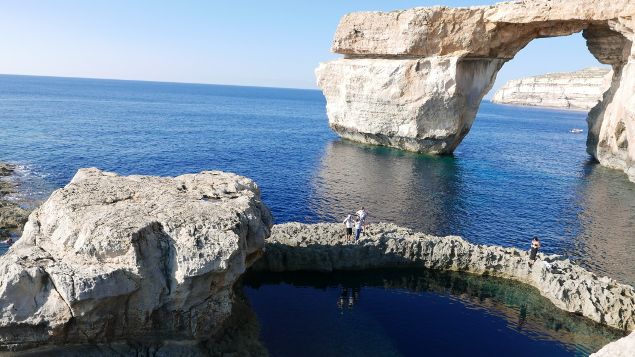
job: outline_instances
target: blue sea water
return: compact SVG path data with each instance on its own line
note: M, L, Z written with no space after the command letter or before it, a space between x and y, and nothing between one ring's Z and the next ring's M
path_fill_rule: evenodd
M204 170L228 170L254 179L261 188L264 201L270 207L277 223L292 221L311 222L339 220L362 204L368 208L371 221L388 221L437 235L460 235L473 242L527 248L532 235L540 236L546 252L563 254L595 271L634 285L635 279L635 187L622 173L599 166L585 153L585 134L570 134L571 128L586 128L586 113L502 106L483 101L473 128L452 157L434 157L357 144L341 140L328 129L324 97L319 91L248 87L16 76L0 75L0 160L20 164L20 199L27 203L45 199L52 190L67 184L78 168L93 166L123 174L176 175Z

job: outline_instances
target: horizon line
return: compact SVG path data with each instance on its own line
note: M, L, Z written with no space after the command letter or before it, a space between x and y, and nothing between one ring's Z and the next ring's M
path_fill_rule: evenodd
M6 73L0 73L0 76L36 77L49 78L74 79L85 80L98 80L111 81L136 82L166 84L200 85L205 86L231 86L240 87L274 89L300 90L311 91L322 91L318 88L296 87L279 87L264 85L233 84L229 83L216 83L202 82L168 81L154 80L132 79L113 78L93 77L58 76L54 75L23 74Z

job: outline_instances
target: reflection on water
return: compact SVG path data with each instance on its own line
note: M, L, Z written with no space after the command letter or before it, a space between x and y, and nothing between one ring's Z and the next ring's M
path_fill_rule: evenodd
M351 288L347 286L343 286L341 289L341 293L337 301L337 306L342 312L345 308L352 309L359 300L360 294L361 289L359 285Z
M392 222L426 232L436 232L440 234L450 234L458 224L452 211L461 207L461 177L458 166L453 158L449 157L436 158L383 148L365 146L343 141L334 141L329 144L322 159L319 175L316 179L314 198L315 210L323 220L336 220L360 206L366 206L369 211L371 221L379 220Z
M368 208L370 221L387 221L436 235L460 235L475 243L508 246L528 249L532 235L540 236L544 252L568 255L601 275L609 275L624 283L635 284L635 192L635 187L621 172L608 169L593 163L585 152L584 136L569 134L570 127L579 127L585 116L579 113L511 108L484 103L472 130L453 157L432 157L337 140L328 143L313 179L309 205L318 220L341 221L347 213L362 205Z
M628 283L635 285L635 220L635 184L629 182L621 172L604 168L598 165L587 165L585 169L585 179L579 183L579 208L577 212L582 228L568 252L581 263L594 270Z
M448 355L549 355L585 355L622 336L621 332L594 323L588 319L561 311L531 287L505 280L453 272L439 272L427 270L383 270L366 272L310 273L248 273L244 280L245 290L263 328L261 332L262 341L272 355L282 356L301 355Z

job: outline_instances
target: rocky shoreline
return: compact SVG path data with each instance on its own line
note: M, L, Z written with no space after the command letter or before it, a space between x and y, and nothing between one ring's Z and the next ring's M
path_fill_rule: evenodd
M619 283L609 277L600 277L574 264L561 256L539 254L539 259L530 269L528 253L519 249L471 244L460 237L437 237L420 233L391 224L380 223L370 225L358 245L344 242L341 224L311 224L289 223L274 226L271 237L267 240L266 253L252 269L278 272L287 271L310 271L359 270L374 268L417 267L439 270L461 271L475 274L496 276L521 282L534 287L560 309L584 316L596 322L622 330L635 331L635 290L632 286Z
M12 164L4 163L0 162L0 241L11 237L16 238L20 236L23 227L27 220L29 213L26 209L22 208L18 203L7 200L7 196L14 193L16 188L14 183L9 180L15 172L16 167Z
M261 355L267 353L257 340L258 326L240 291L239 279L249 267L255 272L361 270L373 268L394 268L411 267L455 271L506 278L532 286L558 308L623 331L635 330L635 289L607 277L599 277L559 256L539 254L539 261L530 269L527 252L516 249L472 244L459 237L435 237L386 223L370 224L358 245L344 241L341 224L310 224L290 223L272 226L272 217L261 199L257 184L244 177L217 171L173 177L131 176L125 177L95 169L81 169L67 186L54 192L46 202L30 215L21 238L0 260L0 351L42 351L76 355L90 346L96 354L120 353L219 355L229 352ZM236 352L236 341L246 349Z

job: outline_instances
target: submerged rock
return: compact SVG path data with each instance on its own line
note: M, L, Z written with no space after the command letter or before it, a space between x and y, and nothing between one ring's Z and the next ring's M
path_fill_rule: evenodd
M563 73L552 73L509 81L493 95L492 102L503 104L507 104L583 110L590 110L601 100L604 93L609 87L612 74L609 68L587 68L579 71Z
M29 212L16 203L6 199L7 196L15 192L15 186L13 182L5 180L14 174L15 170L15 166L7 163L0 163L0 239L4 239L13 235L20 235L23 226L27 220Z
M261 201L259 189L253 181L237 175L215 171L168 178L145 176L122 176L94 169L81 169L67 186L54 192L48 200L30 216L21 239L0 260L0 349L21 349L46 343L98 343L138 337L176 340L209 339L220 333L233 308L234 293L232 287L237 279L261 253L265 238L269 235L272 219L268 209Z
M278 272L287 271L304 271L360 270L372 268L419 267L442 270L462 271L476 274L497 276L518 281L533 286L556 306L561 309L582 315L592 320L618 329L635 330L635 290L632 286L621 284L608 277L600 277L574 264L560 256L539 254L539 260L530 268L528 253L514 248L471 244L460 237L437 237L420 233L391 224L377 224L369 225L358 245L344 241L342 224L317 224L311 225L295 223L275 225L266 246L266 253L252 269Z
M588 116L587 151L606 166L623 170L635 182L635 148L628 144L635 141L635 103L632 99L635 93L635 47L631 45L635 37L635 4L630 0L536 0L508 2L487 6L456 8L439 6L384 12L358 12L345 15L338 24L331 51L344 55L344 58L322 63L316 70L317 83L326 97L329 125L342 137L357 141L413 151L440 154L451 154L471 128L481 100L490 89L501 67L534 39L583 33L589 50L600 63L612 66L613 74L609 89Z

